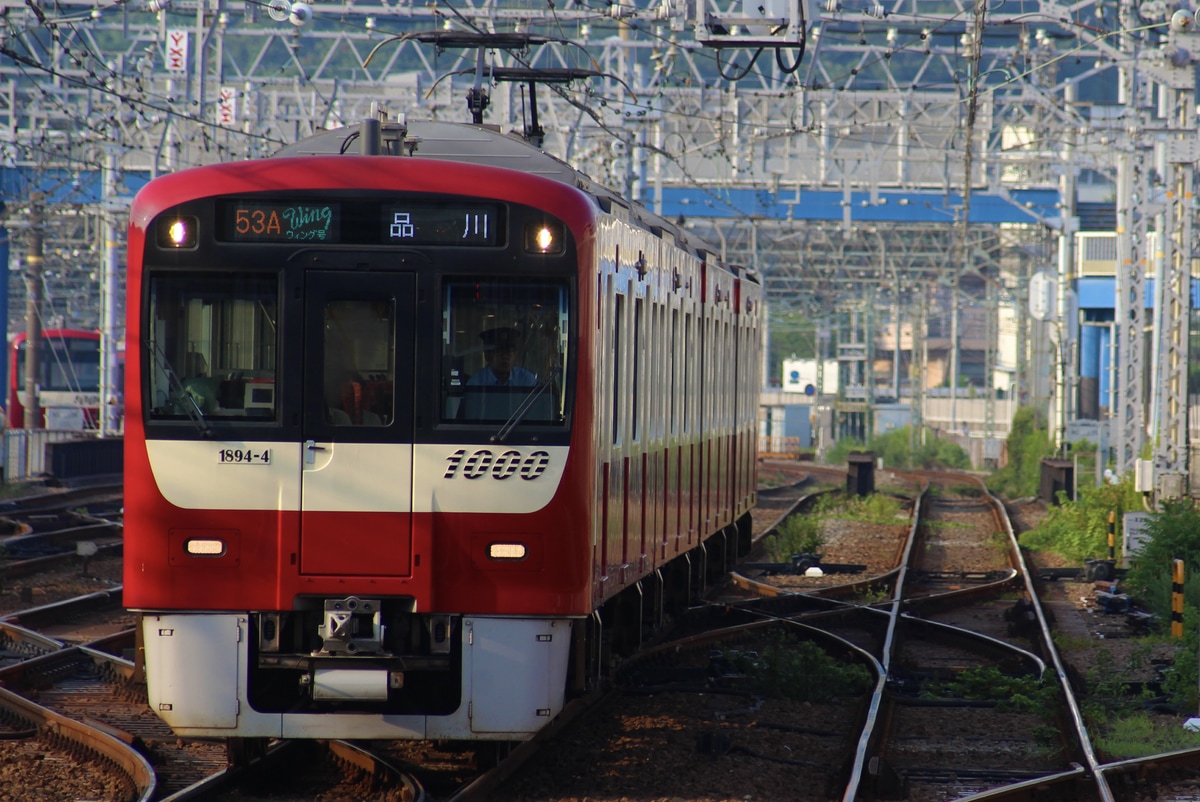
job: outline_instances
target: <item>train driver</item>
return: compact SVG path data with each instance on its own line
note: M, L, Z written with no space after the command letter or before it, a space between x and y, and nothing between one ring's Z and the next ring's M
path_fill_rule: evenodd
M515 364L517 346L522 335L516 328L502 327L484 330L480 335L484 349L485 366L474 374L467 383L468 386L483 387L531 387L536 384L537 375L528 370Z
M194 401L197 408L204 413L210 413L216 410L220 384L220 377L210 377L207 360L202 353L191 351L186 354L185 361L185 377L182 383L183 394L191 397Z

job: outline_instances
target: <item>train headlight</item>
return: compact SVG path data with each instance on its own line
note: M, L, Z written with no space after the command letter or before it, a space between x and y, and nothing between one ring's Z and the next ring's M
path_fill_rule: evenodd
M198 239L198 218L190 216L180 216L176 217L165 217L158 222L157 241L159 248L169 250L195 249Z
M558 254L563 252L565 240L564 233L561 225L557 223L538 223L527 225L525 232L525 249L527 253L542 254Z
M524 560L527 555L527 549L525 545L521 543L501 542L493 542L488 545L487 553L490 559L504 561L517 561Z

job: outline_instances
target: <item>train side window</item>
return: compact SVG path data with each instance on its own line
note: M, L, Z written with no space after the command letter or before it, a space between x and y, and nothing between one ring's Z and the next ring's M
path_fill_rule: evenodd
M569 323L568 292L564 282L492 279L485 281L451 281L444 285L440 416L444 422L476 422L490 426L503 425L515 417L524 425L564 424Z
M668 399L669 431L672 436L677 436L679 432L679 413L677 401L677 381L683 359L680 348L680 327L679 310L672 307L671 312L669 353L672 359L668 377L669 386Z
M667 309L661 300L654 305L654 321L655 337L653 346L655 359L655 366L651 373L651 377L661 377L669 383L671 380L669 376L671 361L669 354L665 347L667 335L666 329ZM656 397L654 408L655 412L655 438L661 438L667 434L667 428L668 402L663 393L655 393Z
M639 442L642 437L641 419L644 409L640 393L643 386L640 375L643 367L642 353L644 345L643 340L646 335L643 329L644 307L644 299L635 297L634 308L632 354L632 363L630 367L632 408L631 413L631 442Z
M692 434L692 406L697 396L693 383L693 378L695 374L695 364L699 355L704 352L702 348L688 348L684 345L683 406L682 431L686 434ZM695 317L690 311L685 313L684 324L684 343L690 342L694 343L698 341L695 325Z
M625 360L623 351L624 343L622 336L625 313L625 299L623 293L617 292L614 298L614 305L612 333L613 337L612 350L614 357L612 365L612 386L613 390L612 401L613 418L612 425L613 444L618 445L622 443L623 437L623 388L622 379Z
M276 273L217 272L152 275L149 281L149 312L144 328L148 389L146 413L151 421L221 420L275 420L278 340L277 312L278 278Z

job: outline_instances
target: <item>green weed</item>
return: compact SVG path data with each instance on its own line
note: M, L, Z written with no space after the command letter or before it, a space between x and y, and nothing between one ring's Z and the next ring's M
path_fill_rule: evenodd
M839 661L815 644L785 633L775 633L757 663L750 667L749 673L753 687L767 697L813 702L828 702L843 696L860 694L871 687L871 673L862 665Z
M1135 758L1178 750L1200 747L1200 733L1184 730L1173 717L1157 721L1144 711L1135 711L1123 716L1108 719L1102 733L1093 736L1095 747L1111 760Z
M769 535L763 540L766 550L771 560L777 562L787 562L793 554L807 553L816 555L824 544L820 531L821 517L797 513L788 517Z
M1045 717L1053 715L1059 693L1056 685L1037 677L1006 675L993 665L965 670L957 674L952 681L930 683L921 694L926 698L953 698L971 701L999 701L1002 708L1010 707L1021 712L1032 713Z

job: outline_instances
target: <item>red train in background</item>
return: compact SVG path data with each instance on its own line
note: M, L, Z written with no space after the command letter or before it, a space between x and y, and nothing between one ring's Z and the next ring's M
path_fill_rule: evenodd
M601 187L523 140L480 125L368 122L305 139L270 159L197 168L154 180L133 201L129 236L126 418L125 603L139 613L150 705L178 734L238 738L428 738L502 743L528 739L675 612L692 602L748 548L756 484L761 284L751 272L725 265L682 229Z
M38 397L43 419L37 423L37 428L60 429L95 429L99 427L101 340L99 332L77 329L49 329L43 331L39 354L40 374L38 385ZM27 334L19 333L13 337L9 345L7 393L7 425L12 428L27 428L26 410L29 405L25 387Z

